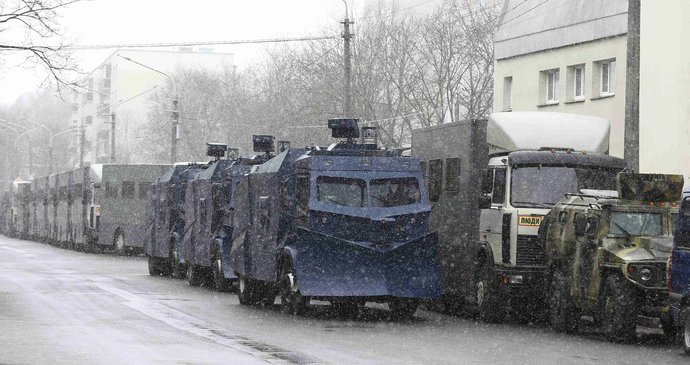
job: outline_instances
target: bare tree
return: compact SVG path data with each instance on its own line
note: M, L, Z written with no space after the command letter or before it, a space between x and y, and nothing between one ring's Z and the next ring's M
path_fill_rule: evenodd
M45 68L55 81L60 85L69 85L67 74L76 70L76 65L68 48L61 30L58 10L81 0L0 0L0 58L10 52L18 52L25 56L25 63Z

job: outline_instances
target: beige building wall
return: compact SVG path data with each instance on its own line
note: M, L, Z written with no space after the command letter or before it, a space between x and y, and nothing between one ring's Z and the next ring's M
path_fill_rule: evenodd
M643 0L641 4L640 75L640 171L645 172L672 173L681 173L690 178L690 0L667 0L663 1Z
M543 111L582 114L607 118L611 123L610 154L619 157L623 157L625 103L625 73L627 38L623 36L619 36L523 55L496 60L494 75L494 111ZM598 61L616 59L614 93L605 97L600 97ZM545 80L542 71L559 68L558 103L549 104L545 103ZM585 94L583 100L573 101L573 88L571 66L584 64L585 74L584 88ZM507 79L512 77L512 85L508 86Z

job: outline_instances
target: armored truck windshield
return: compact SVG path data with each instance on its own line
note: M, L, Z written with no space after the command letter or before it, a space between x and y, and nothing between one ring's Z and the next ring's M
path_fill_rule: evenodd
M621 169L605 169L593 167L545 166L515 166L512 171L511 178L511 204L515 207L551 207L563 198L566 193L574 193L579 192L583 189L616 190L616 175Z
M620 212L612 211L610 218L609 234L616 236L660 236L664 235L663 222L661 213L640 212Z
M367 180L363 179L328 176L317 176L317 196L319 202L352 207L375 207L384 208L416 204L421 202L421 194L417 178L413 177L389 178L375 178Z

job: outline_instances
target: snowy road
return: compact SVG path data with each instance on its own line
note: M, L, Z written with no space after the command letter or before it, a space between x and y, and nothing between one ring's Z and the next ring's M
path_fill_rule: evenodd
M679 347L666 341L658 332L650 331L640 337L640 343L631 345L609 343L594 331L578 335L555 334L550 328L516 323L493 325L478 323L471 319L420 311L413 322L395 322L388 319L385 307L366 307L360 320L342 319L331 313L328 306L315 306L303 318L282 314L277 308L256 308L240 306L235 295L216 293L208 289L191 287L184 281L148 276L145 258L79 253L32 242L0 237L0 364L341 364L592 364L596 363L627 364L659 364L688 363Z

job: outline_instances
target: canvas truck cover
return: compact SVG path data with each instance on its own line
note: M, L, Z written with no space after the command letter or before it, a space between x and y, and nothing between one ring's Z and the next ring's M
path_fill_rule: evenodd
M538 150L544 148L566 148L589 153L608 154L609 146L610 123L606 118L573 114L549 112L502 112L491 114L488 121L487 130L487 142L489 149L489 154L498 154L521 150Z

